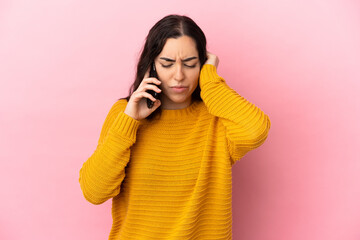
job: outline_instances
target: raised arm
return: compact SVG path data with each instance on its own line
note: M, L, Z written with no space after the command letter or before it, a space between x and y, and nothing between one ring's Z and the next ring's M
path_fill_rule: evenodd
M113 197L119 194L121 184L125 176L125 172L124 170L130 158L130 147L136 142L136 133L140 122L134 119L123 112L126 106L126 100L119 100L113 105L108 114L103 125L97 147L94 152L83 165L80 171L79 182L85 198L90 202L94 204L100 204Z
M220 120L226 128L226 134L228 141L228 145L232 163L233 164L242 157L249 151L258 147L264 142L267 137L270 126L270 121L267 115L257 107L238 94L225 83L224 79L217 74L216 69L218 63L218 59L215 55L208 53L208 60L201 70L200 77L201 96L210 113L220 118Z

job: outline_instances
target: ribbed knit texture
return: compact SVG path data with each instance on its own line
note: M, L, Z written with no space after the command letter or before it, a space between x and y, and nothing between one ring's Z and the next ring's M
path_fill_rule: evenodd
M152 239L172 240L203 239L219 240L232 238L232 211L231 207L232 189L231 166L249 151L261 145L266 139L270 126L269 118L258 108L246 100L226 85L225 80L217 75L215 66L206 64L201 71L200 78L201 96L204 102L195 102L185 109L175 110L163 110L159 119L137 121L123 113L127 103L126 100L119 100L112 107L104 123L96 150L84 164L80 172L80 184L85 197L90 203L99 204L113 197L112 208L113 224L109 239L131 240Z

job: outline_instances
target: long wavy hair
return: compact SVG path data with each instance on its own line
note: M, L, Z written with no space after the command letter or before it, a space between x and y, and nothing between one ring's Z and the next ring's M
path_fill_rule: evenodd
M176 15L168 15L157 22L150 30L146 38L146 41L143 47L137 66L137 70L135 80L131 86L129 91L129 95L125 99L129 100L134 91L136 91L143 79L147 70L161 52L168 38L178 38L185 35L191 37L196 43L200 64L200 70L207 60L206 39L205 35L198 25L190 18L186 16ZM196 101L202 101L200 95L200 88L199 84L192 95L192 99ZM151 119L155 116L161 113L161 106L146 118Z

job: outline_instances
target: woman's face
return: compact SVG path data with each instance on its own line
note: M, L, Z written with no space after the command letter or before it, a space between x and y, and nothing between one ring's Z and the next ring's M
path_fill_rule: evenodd
M174 38L168 38L161 52L155 59L155 65L159 80L162 82L160 86L162 90L161 95L161 105L163 109L180 109L185 108L191 104L191 96L197 86L200 72L200 63L195 41L190 36L182 36L176 39Z

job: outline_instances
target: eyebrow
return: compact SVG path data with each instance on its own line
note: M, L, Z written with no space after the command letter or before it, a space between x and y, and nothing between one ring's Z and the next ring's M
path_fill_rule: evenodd
M175 60L168 58L164 57L160 57L160 59L170 62L175 62ZM183 62L192 61L190 60L197 59L197 57L193 56L195 57L190 57L183 60L181 61Z

